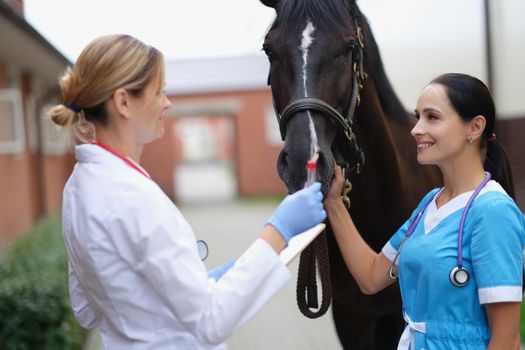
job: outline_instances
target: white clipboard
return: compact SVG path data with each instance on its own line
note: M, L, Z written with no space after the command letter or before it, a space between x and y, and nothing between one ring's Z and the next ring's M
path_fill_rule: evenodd
M283 249L279 255L279 257L284 264L288 266L294 259L298 255L323 231L326 225L322 223L314 227L295 236L288 242L288 246L284 249Z

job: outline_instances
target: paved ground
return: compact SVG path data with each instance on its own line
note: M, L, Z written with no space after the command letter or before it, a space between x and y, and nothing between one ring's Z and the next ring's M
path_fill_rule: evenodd
M297 308L295 294L297 270L297 259L291 266L292 278L284 288L254 317L250 320L233 336L228 340L229 350L261 350L265 349L284 350L300 349L311 350L338 350L342 349L335 333L330 311L321 318L313 320L304 317ZM198 239L204 239L210 248L209 256L205 263L209 269L220 265L230 257L239 257L242 253L260 233L265 221L271 214L277 204L276 200L236 201L208 203L181 204L179 207L192 226ZM100 338L95 332L87 349L92 350L101 349Z

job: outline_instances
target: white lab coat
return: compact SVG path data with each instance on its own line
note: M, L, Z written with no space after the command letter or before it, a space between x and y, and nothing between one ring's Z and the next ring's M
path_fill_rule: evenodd
M75 316L81 325L88 328L99 327L105 349L125 350L140 349L226 349L225 340L269 300L290 277L290 273L267 242L257 239L218 282L208 279L206 268L199 258L194 233L177 208L155 183L114 155L97 145L85 144L76 147L75 151L78 162L64 189L62 220L64 239L69 256L69 282L71 301Z

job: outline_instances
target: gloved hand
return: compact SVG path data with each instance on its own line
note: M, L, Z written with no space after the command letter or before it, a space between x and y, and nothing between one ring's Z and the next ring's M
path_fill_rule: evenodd
M313 184L301 190L289 195L281 202L267 222L267 223L275 227L287 243L294 236L324 221L326 217L326 213L323 207L323 196L321 190L321 185L318 181Z
M208 272L208 277L211 278L215 279L216 281L220 279L224 273L226 273L235 263L236 259L232 258L230 258L226 263L221 266L216 268L209 271Z

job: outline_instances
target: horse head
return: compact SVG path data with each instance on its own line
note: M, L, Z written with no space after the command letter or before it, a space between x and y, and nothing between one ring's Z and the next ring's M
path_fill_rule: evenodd
M284 144L277 161L278 173L290 192L295 192L303 187L306 179L306 162L317 154L317 180L321 182L323 193L327 192L333 173L334 161L343 166L349 176L353 173L358 173L363 165L364 158L352 128L353 119L364 77L363 66L363 38L359 21L360 13L354 0L340 1L313 0L309 1L295 0L260 0L266 5L276 9L276 18L266 35L263 48L270 62L268 82L271 86L275 110Z

